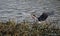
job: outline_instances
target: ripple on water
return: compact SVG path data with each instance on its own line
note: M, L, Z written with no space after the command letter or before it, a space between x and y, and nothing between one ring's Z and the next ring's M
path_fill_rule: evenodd
M18 13L16 14L18 15L22 15L22 13L20 12Z
M0 14L9 14L13 13L13 11L1 11Z
M0 19L0 21L5 22L9 21L8 20L7 16L1 16Z

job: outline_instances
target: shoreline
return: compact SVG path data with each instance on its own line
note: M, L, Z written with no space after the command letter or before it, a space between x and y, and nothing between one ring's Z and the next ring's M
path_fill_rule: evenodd
M14 21L9 21L5 23L1 22L0 23L0 35L3 36L3 35L10 36L17 36L15 35L20 36L36 36L34 35L39 36L37 35L41 36L39 35L43 36L43 34L47 36L48 34L48 36L51 35L52 36L53 35L58 36L56 35L60 35L60 31L59 27L56 27L56 25L50 26L53 24L49 23L49 24L44 22L44 23L39 24L36 22L32 24L28 22L15 23Z

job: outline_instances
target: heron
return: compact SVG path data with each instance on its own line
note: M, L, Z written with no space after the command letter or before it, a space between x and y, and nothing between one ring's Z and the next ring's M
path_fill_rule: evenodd
M32 15L32 17L34 20L38 20L40 24L42 22L40 21L45 21L48 17L49 16L54 14L54 12L44 12L38 17L35 16L37 15Z

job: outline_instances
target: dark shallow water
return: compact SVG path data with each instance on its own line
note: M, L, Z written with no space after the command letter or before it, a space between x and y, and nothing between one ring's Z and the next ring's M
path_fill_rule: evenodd
M32 13L37 15L41 15L41 13L45 12L49 12L54 11L55 15L50 16L49 15L48 20L52 21L53 19L56 23L55 19L56 21L57 19L59 24L60 22L60 11L59 13L60 9L60 1L56 0L0 0L0 20L5 21L9 21L7 20L13 18L17 21L21 21L20 22L24 20L25 19L29 20L30 22L32 20L30 14Z

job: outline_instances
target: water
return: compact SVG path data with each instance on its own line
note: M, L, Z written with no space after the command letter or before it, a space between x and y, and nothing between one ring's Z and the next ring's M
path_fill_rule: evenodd
M16 20L21 22L22 21L25 19L27 18L25 17L29 17L30 22L32 20L30 14L32 14L32 13L37 15L41 15L42 12L49 12L54 11L55 13L56 14L51 16L47 19L51 19L51 20L55 18L52 17L57 17L54 19L56 19L60 21L60 19L57 18L60 18L60 11L59 13L60 9L60 1L56 0L0 0L0 20L7 21L8 21L8 19L14 18Z

